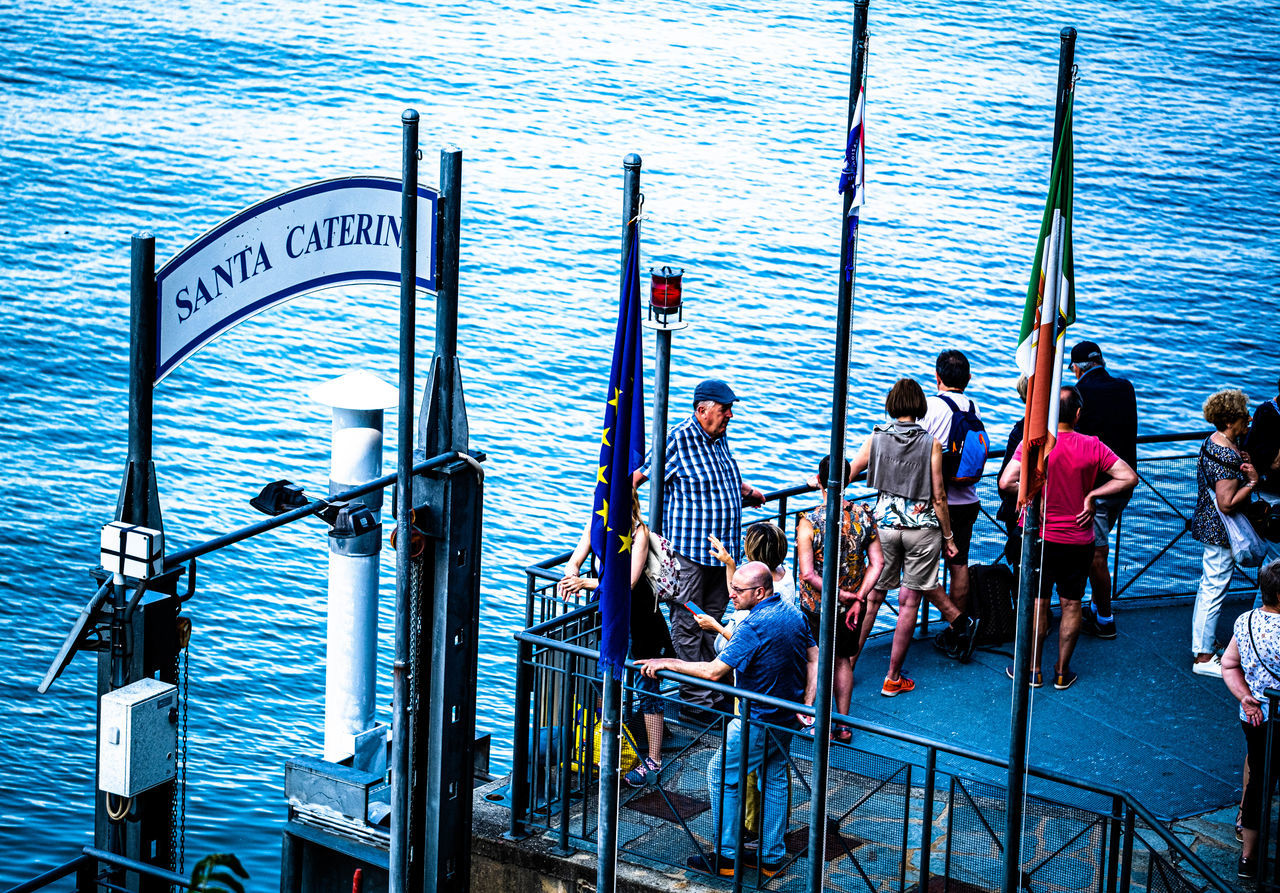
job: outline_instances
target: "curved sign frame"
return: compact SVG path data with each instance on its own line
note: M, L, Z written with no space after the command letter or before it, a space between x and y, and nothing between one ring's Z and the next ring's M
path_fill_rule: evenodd
M400 283L401 275L402 181L397 178L359 176L327 180L288 190L233 215L185 247L156 273L156 349L155 384L160 382L189 356L239 323L278 304L321 289L351 284ZM417 191L417 288L432 292L436 290L436 228L438 193L420 186Z

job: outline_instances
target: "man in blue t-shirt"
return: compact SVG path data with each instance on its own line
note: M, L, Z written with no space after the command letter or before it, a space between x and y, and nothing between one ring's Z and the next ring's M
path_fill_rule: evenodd
M817 646L799 609L779 597L773 590L772 572L761 562L751 562L738 569L729 588L735 609L750 612L735 628L723 652L711 661L693 662L676 659L657 659L639 662L642 672L651 679L662 669L722 682L734 671L738 688L798 704L812 702L816 687ZM729 722L723 745L708 767L708 782L713 814L713 827L718 829L719 850L708 858L693 856L687 862L692 869L731 877L741 831L737 824L740 775L756 772L764 779L759 867L767 877L778 871L785 856L784 834L787 808L787 765L784 750L791 735L770 731L764 724L798 730L802 720L794 711L750 702L746 709L749 725L746 768L738 766L743 722L738 717Z

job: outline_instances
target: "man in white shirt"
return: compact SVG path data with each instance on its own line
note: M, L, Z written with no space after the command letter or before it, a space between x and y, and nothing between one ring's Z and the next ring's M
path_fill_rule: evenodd
M927 415L919 422L946 450L954 411L966 412L971 408L977 415L977 407L963 393L970 380L970 366L966 356L960 350L946 350L939 354L935 366L938 395L927 397ZM973 484L958 485L948 482L946 486L946 496L957 553L946 557L950 580L950 600L961 612L966 612L970 583L968 567L968 557L973 528L979 513L980 503Z

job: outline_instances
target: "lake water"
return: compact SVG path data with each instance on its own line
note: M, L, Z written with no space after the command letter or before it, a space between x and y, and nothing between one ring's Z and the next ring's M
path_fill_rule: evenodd
M588 509L616 299L623 156L644 156L644 264L686 266L689 329L675 335L672 406L678 420L699 378L726 377L743 398L730 432L746 478L769 489L801 480L827 449L840 203L835 187L843 149L852 3L653 3L348 2L0 2L0 186L0 383L6 391L0 445L12 475L0 545L0 767L1 883L65 860L92 838L93 660L82 655L45 697L34 688L88 595L99 526L111 518L126 450L129 234L153 230L161 263L226 215L294 185L353 172L399 176L401 110L422 112L423 180L435 182L437 148L453 142L464 150L460 347L473 446L487 452L479 728L494 733L495 768L508 765L514 632L522 616L524 564L570 544ZM849 425L854 441L877 419L887 385L903 374L929 381L938 350L962 347L976 369L971 391L1000 440L1015 415L1012 356L1048 175L1059 28L1078 27L1076 242L1079 322L1070 338L1092 337L1139 390L1144 433L1194 427L1204 395L1229 383L1260 399L1274 394L1280 289L1275 273L1280 29L1277 3L1015 2L967 4L874 0L870 12L866 206L859 257ZM203 559L192 617L188 854L235 850L263 890L276 885L284 760L321 748L326 537L314 521ZM259 518L247 503L265 481L287 477L319 493L327 477L329 412L306 396L312 386L357 366L396 381L397 290L371 288L323 292L261 315L197 354L157 390L155 455L170 547L188 546ZM389 704L393 556L384 551L381 703ZM419 369L432 344L431 301L419 319ZM389 412L386 467L394 468L395 412Z

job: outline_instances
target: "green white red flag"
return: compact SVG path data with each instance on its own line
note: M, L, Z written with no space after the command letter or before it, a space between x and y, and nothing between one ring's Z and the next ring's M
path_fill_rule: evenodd
M1048 454L1056 438L1066 327L1075 321L1075 295L1072 240L1073 164L1072 113L1074 93L1068 95L1063 124L1055 150L1050 186L1028 289L1017 353L1018 369L1030 379L1024 418L1023 455L1019 485L1019 505L1025 505L1044 485Z

